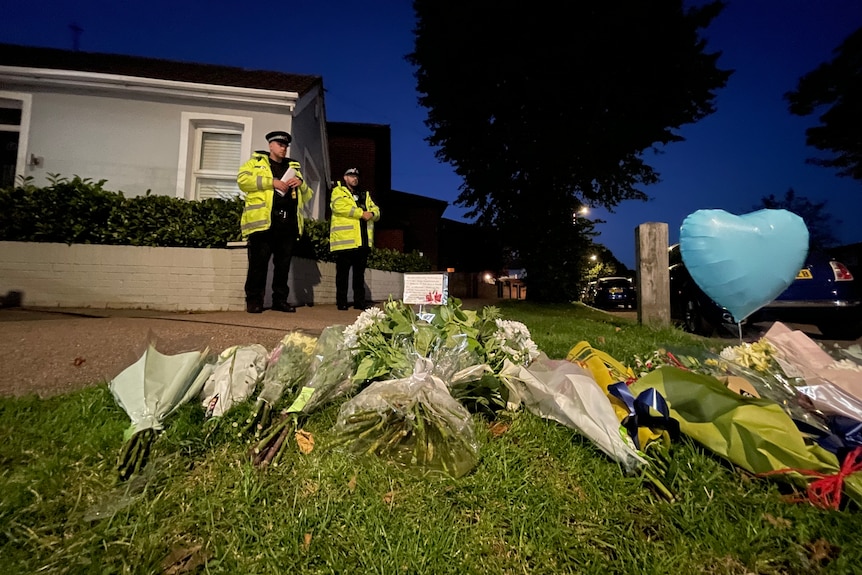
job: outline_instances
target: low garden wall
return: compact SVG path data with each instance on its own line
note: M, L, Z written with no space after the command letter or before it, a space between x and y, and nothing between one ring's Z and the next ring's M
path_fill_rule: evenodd
M145 309L172 311L228 311L245 309L244 286L247 267L247 257L244 245L223 249L175 248L20 242L0 242L0 295L20 291L23 305L42 307ZM294 304L335 304L335 264L294 257L290 277L290 302ZM365 275L367 292L372 300L400 299L403 294L403 273L368 270ZM267 293L266 306L271 303L271 294Z

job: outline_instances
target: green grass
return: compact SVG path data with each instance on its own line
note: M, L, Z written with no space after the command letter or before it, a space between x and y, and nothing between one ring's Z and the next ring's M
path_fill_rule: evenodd
M421 477L381 461L327 448L338 405L321 412L305 423L318 445L309 456L293 450L278 467L262 471L250 466L246 443L235 436L251 405L238 408L220 420L205 422L198 405L186 405L167 422L143 475L123 484L115 484L115 465L127 419L104 384L50 400L0 398L0 573L327 573L372 574L674 573L742 574L853 573L862 563L858 534L862 531L862 516L856 509L834 512L783 502L781 484L747 476L688 440L678 440L670 453L682 470L671 485L679 497L671 504L657 497L639 477L625 477L619 467L574 431L523 412L501 414L495 432L478 416L475 421L481 445L481 460L475 471L462 478ZM561 359L576 342L586 340L624 362L663 346L707 345L716 349L733 341L700 340L673 329L653 329L578 306L544 306L523 302L501 303L504 317L525 322L542 351ZM182 571L177 557L189 559Z

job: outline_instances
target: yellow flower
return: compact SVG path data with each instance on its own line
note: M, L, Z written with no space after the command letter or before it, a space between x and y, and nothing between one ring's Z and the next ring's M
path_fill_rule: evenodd
M281 340L285 347L292 345L302 350L305 354L309 355L313 352L317 342L317 338L310 337L296 331L291 331Z

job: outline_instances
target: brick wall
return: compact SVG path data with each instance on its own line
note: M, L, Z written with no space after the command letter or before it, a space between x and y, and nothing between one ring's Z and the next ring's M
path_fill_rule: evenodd
M222 249L170 248L15 242L0 242L0 295L13 291L22 292L23 305L38 307L112 308L147 309L174 311L220 311L244 309L244 285L247 267L246 250L242 247ZM294 258L290 275L291 303L331 304L335 302L334 263ZM383 301L391 297L399 299L403 296L403 274L369 269L366 273L366 286L372 301Z

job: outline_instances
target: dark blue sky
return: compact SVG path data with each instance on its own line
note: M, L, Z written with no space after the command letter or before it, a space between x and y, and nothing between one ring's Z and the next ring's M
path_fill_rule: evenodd
M78 46L84 51L117 53L323 76L328 120L390 124L392 139L392 185L396 189L450 201L445 217L460 219L463 211L453 206L460 183L450 166L438 163L426 141L425 110L418 105L412 68L403 57L413 49L413 14L410 0L319 0L315 2L256 3L213 0L208 2L151 0L133 3L102 0L82 0L78 2L0 0L0 42L70 49L74 46L70 23L82 27ZM666 221L673 242L686 215L699 209L720 208L736 214L746 213L766 195L782 196L789 188L814 201L828 200L827 210L841 220L834 232L842 243L862 242L862 227L856 223L862 212L862 183L838 177L829 169L804 164L814 150L805 146L804 131L814 120L790 115L781 96L795 87L799 77L830 58L835 47L862 23L862 0L728 0L728 6L705 33L710 51L723 51L719 66L736 70L718 97L718 113L680 131L687 141L666 147L661 155L647 160L661 173L663 182L646 190L653 201L624 203L612 213L595 209L592 215L608 221L598 226L599 238L626 265L634 267L634 228L644 221Z

